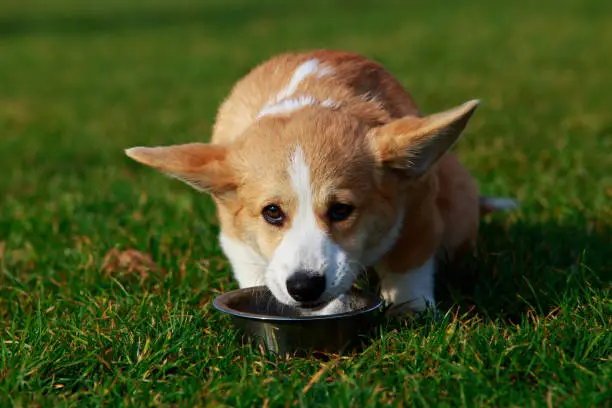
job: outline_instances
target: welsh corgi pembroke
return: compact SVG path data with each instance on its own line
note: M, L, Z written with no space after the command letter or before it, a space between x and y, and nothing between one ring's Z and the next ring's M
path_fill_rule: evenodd
M380 281L380 293L392 313L419 314L434 304L434 273L441 258L452 261L475 245L481 213L515 207L512 199L480 197L475 181L449 149L457 142L479 102L474 99L446 111L424 116L402 85L380 64L355 53L329 50L317 51L281 54L264 62L238 81L218 110L210 143L194 143L154 147L133 147L125 151L128 157L180 180L213 197L221 226L220 243L240 287L266 285L280 303L316 314L337 313L345 307L343 296L366 269L375 271Z

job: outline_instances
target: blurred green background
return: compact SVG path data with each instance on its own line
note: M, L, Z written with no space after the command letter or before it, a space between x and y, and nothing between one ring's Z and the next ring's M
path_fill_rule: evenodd
M229 0L75 1L3 0L0 4L0 322L1 349L0 392L9 404L21 405L36 401L71 404L184 402L238 405L321 404L333 398L338 406L365 406L398 403L445 406L504 405L595 406L610 397L610 273L612 174L612 4L602 1L487 2L318 1L300 2ZM238 346L226 322L210 309L211 295L235 287L216 241L217 225L211 200L126 159L122 149L132 146L207 141L217 108L235 81L263 60L281 51L330 47L359 52L384 64L403 83L426 114L478 97L483 102L456 150L479 182L484 194L516 197L523 203L520 211L484 220L478 260L470 260L471 280L450 275L450 285L439 284L444 310L472 311L467 315L450 315L438 325L389 327L366 354L341 360L326 369L318 360L279 362ZM130 258L121 263L115 251L134 249L157 265L152 271ZM305 383L324 367L326 373L303 393Z

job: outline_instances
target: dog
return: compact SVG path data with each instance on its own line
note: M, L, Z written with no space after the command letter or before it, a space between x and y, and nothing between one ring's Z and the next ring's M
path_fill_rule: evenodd
M284 53L261 63L237 82L218 110L210 142L151 147L133 147L124 151L131 159L158 170L212 196L216 206L221 229L220 244L232 267L233 275L241 288L264 285L285 305L322 314L342 311L345 295L365 269L373 269L379 278L381 295L392 313L419 315L430 307L435 309L434 276L441 259L452 262L475 247L481 214L516 207L514 200L480 196L474 179L451 151L480 102L475 99L439 113L423 115L400 82L380 64L356 53L332 50Z

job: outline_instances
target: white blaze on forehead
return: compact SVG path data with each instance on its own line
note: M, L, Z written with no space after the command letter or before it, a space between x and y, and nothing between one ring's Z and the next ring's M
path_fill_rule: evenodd
M313 203L312 191L310 179L310 169L305 159L304 153L301 147L299 145L295 150L291 157L288 171L293 189L296 194L298 202L298 211L300 212L304 211L307 207L312 207Z
M257 117L259 118L266 115L285 114L299 109L306 106L310 106L319 104L325 107L332 108L337 107L337 103L330 99L321 102L317 101L314 97L306 95L292 98L303 81L310 76L314 75L318 78L333 74L333 68L320 64L319 59L310 59L298 66L287 86L280 91L277 95L262 108Z
M299 145L292 154L288 168L291 183L296 199L296 206L290 229L286 232L284 241L291 249L292 254L287 254L290 268L312 270L319 271L326 266L326 250L329 245L329 239L323 231L318 227L314 207L314 201L309 167L302 149Z

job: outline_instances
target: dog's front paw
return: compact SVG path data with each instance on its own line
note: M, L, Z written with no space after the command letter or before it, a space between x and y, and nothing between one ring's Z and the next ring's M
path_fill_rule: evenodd
M433 298L425 298L415 299L401 303L393 304L389 304L385 314L390 317L399 317L410 316L414 318L420 317L429 313L433 313L434 317L437 317L438 311Z

